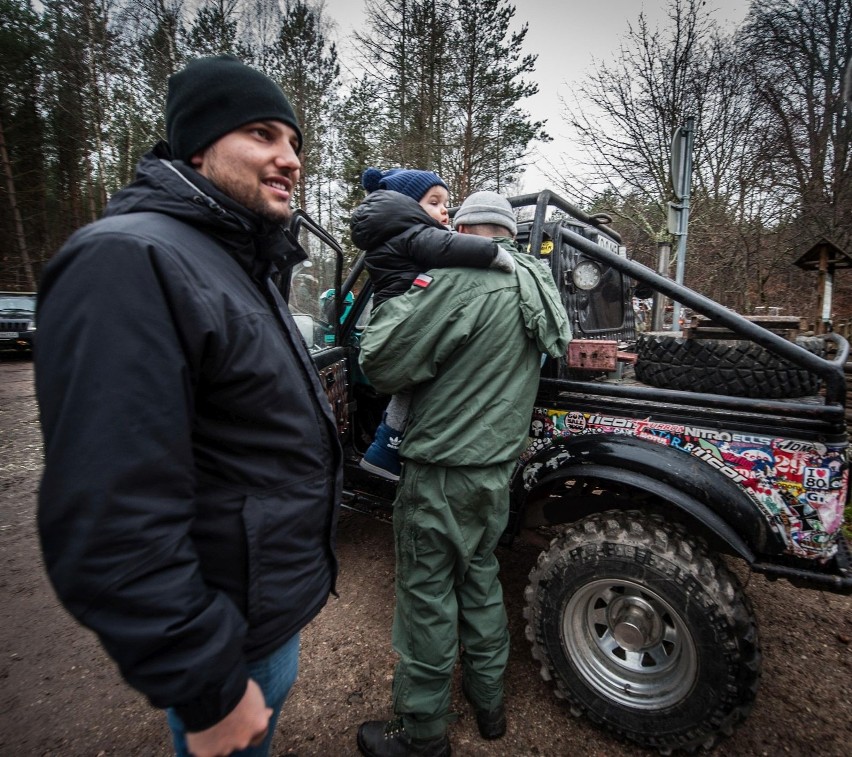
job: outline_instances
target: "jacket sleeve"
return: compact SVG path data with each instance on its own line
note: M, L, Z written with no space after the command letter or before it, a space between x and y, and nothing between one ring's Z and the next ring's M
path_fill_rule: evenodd
M540 261L525 254L517 254L515 259L518 270L518 278L520 294L520 305L528 334L534 339L539 350L555 358L563 356L572 337L566 310L549 268Z
M465 267L488 268L498 253L498 244L489 238L461 234L447 230L431 217L411 198L394 191L378 190L369 194L361 204L354 209L350 222L353 243L359 248L376 254L378 248L385 248L380 254L403 255L414 262L423 270L444 267Z
M36 382L45 446L45 470L40 492L38 522L45 563L59 598L79 621L96 632L128 682L158 707L175 706L189 730L201 730L221 720L238 703L248 681L242 646L246 628L241 613L226 597L209 589L202 579L190 534L195 514L193 433L195 368L187 358L187 343L175 324L176 312L189 317L199 303L171 302L162 281L182 274L174 265L170 270L144 241L85 232L76 236L49 266L40 292Z
M491 238L459 233L422 224L414 228L405 238L405 252L423 271L433 268L456 267L489 268L498 253L498 246Z
M359 357L360 364L371 383L380 392L394 394L434 378L443 362L468 338L471 320L471 305L467 305L467 313L448 303L441 288L443 284L436 279L434 290L411 290L405 294L386 301L373 315L361 341Z

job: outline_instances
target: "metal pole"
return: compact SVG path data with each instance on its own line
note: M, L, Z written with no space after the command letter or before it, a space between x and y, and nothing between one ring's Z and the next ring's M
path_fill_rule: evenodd
M664 330L664 309L668 298L660 292L655 290L653 294L651 321L651 331L658 332ZM662 276L669 276L668 271L671 247L668 242L658 242L658 249L657 272Z
M685 140L684 150L683 179L683 194L681 206L679 237L677 250L676 283L682 285L684 277L687 237L690 202L693 138L694 132L694 117L690 116L686 120L686 125L681 134L681 138ZM679 302L673 301L672 331L680 331L679 323L681 306Z

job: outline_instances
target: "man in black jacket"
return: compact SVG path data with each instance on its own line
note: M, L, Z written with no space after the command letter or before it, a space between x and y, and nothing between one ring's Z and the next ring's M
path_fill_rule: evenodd
M302 136L291 105L275 83L229 55L196 60L170 78L166 118L169 144L160 143L140 161L136 181L113 197L102 219L74 233L46 269L40 294L36 382L46 454L38 517L45 563L59 598L79 621L96 632L128 682L168 713L178 755L267 754L279 710L296 675L299 632L323 607L337 577L334 536L341 483L341 452L330 407L292 317L269 276L307 256L284 228L299 173Z

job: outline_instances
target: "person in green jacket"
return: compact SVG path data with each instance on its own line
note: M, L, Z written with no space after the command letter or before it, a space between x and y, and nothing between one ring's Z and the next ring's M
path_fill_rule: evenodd
M433 171L409 169L393 169L383 172L371 167L362 173L362 185L369 194L353 212L350 221L353 243L365 251L365 263L373 288L372 300L374 312L387 300L408 290L424 270L452 266L483 268L495 267L511 273L514 269L513 257L491 239L459 234L445 229L449 218L447 207L449 195L445 182ZM409 398L404 392L393 396L386 406L383 419L376 429L373 441L360 460L361 467L381 477L398 481L401 465L398 451L407 422Z
M510 645L495 548L509 518L509 476L525 444L538 384L541 355L563 356L571 336L567 318L549 269L514 244L515 220L509 201L492 192L476 192L463 203L454 220L459 232L491 236L515 257L515 274L466 268L433 269L406 293L388 300L374 316L361 342L360 364L376 390L389 394L412 390L408 429L399 451L404 464L394 504L396 568L396 604L391 641L399 657L393 680L393 721L367 721L358 730L358 747L369 756L415 755L442 756L451 754L448 730L452 671L461 642L463 691L474 707L481 736L498 739L506 730L502 683Z

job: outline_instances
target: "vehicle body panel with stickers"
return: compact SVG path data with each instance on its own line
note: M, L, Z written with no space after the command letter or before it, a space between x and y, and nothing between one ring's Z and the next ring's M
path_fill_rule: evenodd
M841 530L849 495L844 373L850 345L835 333L817 337L741 315L630 260L606 216L590 216L549 191L509 199L520 215L518 242L549 265L570 318L574 339L564 358L543 361L537 402L530 419L529 444L511 476L511 518L503 542L509 548L517 538L539 545L542 550L525 592L527 632L533 655L573 715L584 715L610 732L666 753L711 747L747 717L758 687L761 657L757 625L749 600L725 559L736 558L767 577L818 590L852 594L849 548ZM345 507L389 519L395 485L358 467L389 398L376 393L358 367L359 338L369 319L371 290L361 255L345 273L341 246L301 212L293 222L311 258L281 284L328 389L346 451ZM637 286L681 303L703 327L675 333L637 331L633 297Z

